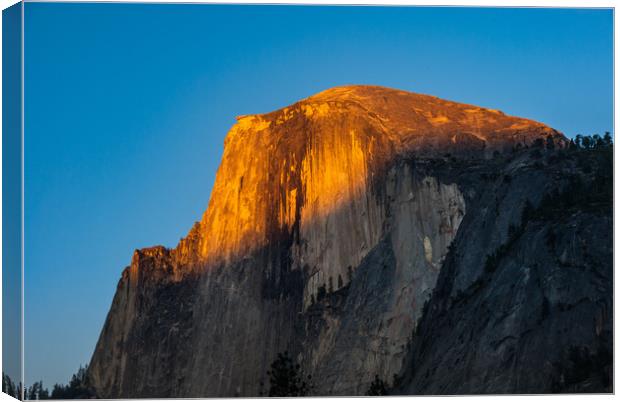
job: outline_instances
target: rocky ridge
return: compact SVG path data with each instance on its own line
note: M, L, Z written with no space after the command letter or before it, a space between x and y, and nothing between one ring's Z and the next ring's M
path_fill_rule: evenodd
M490 188L480 174L494 175L498 168L497 155L546 140L562 148L566 140L560 133L540 123L506 115L498 111L380 87L352 86L331 89L272 113L240 117L226 138L224 153L208 207L204 215L174 250L157 247L136 251L129 267L124 271L89 369L89 379L100 397L191 397L255 395L275 354L287 349L319 385L316 394L362 394L375 375L385 378L406 371L412 340L426 301L430 298L450 247L464 221L479 219L484 210L479 198ZM507 212L529 197L539 197L537 186L513 187ZM474 226L472 231L491 243L504 224L492 229ZM549 178L540 170L526 180L548 184ZM467 265L457 273L466 278L476 278L476 270ZM485 248L478 248L469 259L483 259Z

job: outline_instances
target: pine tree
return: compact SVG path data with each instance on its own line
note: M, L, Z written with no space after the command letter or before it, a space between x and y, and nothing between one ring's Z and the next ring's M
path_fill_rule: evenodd
M386 395L388 394L387 389L387 384L381 379L380 379L378 375L375 375L375 377L369 388L366 393L367 396L379 396Z
M14 383L9 376L4 373L2 375L2 392L3 392L13 397L18 398L17 389L17 388Z
M325 298L326 294L326 289L324 284L322 284L317 290L317 301L321 301Z
M592 142L592 138L589 136L584 136L582 139L582 145L584 149L590 149Z
M603 141L606 146L609 147L612 145L612 138L609 132L605 132L604 136L603 137Z
M583 137L581 134L577 134L575 137L575 143L576 147L580 149L582 147L582 143Z
M286 397L307 396L312 386L304 380L299 364L294 364L286 351L283 353L279 353L277 359L271 365L270 369L267 373L269 377L270 387L268 393L268 397ZM309 382L312 376L307 376Z
M596 134L595 133L592 137L592 144L595 149L602 148L605 146L603 139L600 135Z
M95 396L94 392L92 390L88 385L87 376L87 371L88 365L84 367L80 366L77 372L72 377L68 385L55 384L52 390L50 397L52 399L89 399Z

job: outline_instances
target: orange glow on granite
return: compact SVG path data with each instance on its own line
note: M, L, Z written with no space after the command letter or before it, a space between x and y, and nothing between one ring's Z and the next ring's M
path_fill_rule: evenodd
M274 112L260 115L240 116L226 138L223 158L218 172L208 208L193 235L193 240L181 242L185 257L210 265L227 263L236 258L241 258L268 244L269 237L279 231L291 231L299 218L302 233L308 234L309 225L318 225L339 208L347 208L350 203L369 199L369 185L374 175L398 154L410 153L424 155L430 153L440 154L469 149L484 149L488 152L550 135L562 142L564 137L548 126L531 120L508 116L499 111L444 100L431 96L372 86L350 86L333 88ZM196 256L189 258L188 250L196 248Z

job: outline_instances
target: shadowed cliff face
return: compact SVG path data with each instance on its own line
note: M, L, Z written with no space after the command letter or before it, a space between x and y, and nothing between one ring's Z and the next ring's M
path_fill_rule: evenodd
M468 200L471 207L463 221L443 265L434 291L410 345L401 374L403 379L393 392L404 394L548 393L613 392L613 196L613 149L598 149L589 151L525 151L512 156L490 173L484 171L486 186L472 186L476 172L471 167L451 175L461 182L463 190L477 188L475 199Z
M312 373L318 386L316 394L362 394L376 374L387 379L401 371L409 342L433 289L448 250L465 216L482 214L475 201L485 183L471 177L498 169L491 158L495 151L503 152L548 137L560 148L566 140L560 133L542 124L496 111L381 87L351 86L331 89L272 113L240 117L229 133L209 204L202 218L174 250L158 247L137 251L121 279L89 368L89 379L100 397L189 397L257 395L268 367L278 353L288 349L307 373ZM423 160L447 160L454 170L427 165ZM477 173L470 175L459 174L465 167Z

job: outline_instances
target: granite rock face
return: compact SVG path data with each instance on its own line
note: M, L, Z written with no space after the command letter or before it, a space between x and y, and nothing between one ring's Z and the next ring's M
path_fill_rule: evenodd
M547 170L534 168L534 159L526 154L509 162L497 154L544 141L563 148L566 140L560 133L538 122L504 115L497 111L381 87L353 86L331 89L272 113L240 117L226 138L224 153L205 215L174 250L157 247L136 251L129 267L124 271L89 368L89 381L99 397L172 397L257 396L269 366L279 352L288 351L307 374L313 375L315 395L363 394L375 375L388 379L398 373L418 383L409 363L420 360L414 347L420 327L439 338L423 321L423 306L430 300L439 304L436 284L441 271L441 289L465 292L479 276L488 250L502 243L509 223L518 218L524 199L541 200L542 188L556 185ZM496 206L493 184L483 177L512 169L519 172ZM467 254L456 268L451 244L462 244ZM437 389L402 388L406 391L432 392ZM491 206L503 210L491 220ZM517 324L504 330L521 330ZM471 251L465 243L473 239Z
M612 150L554 154L540 156L520 155L497 169L486 187L478 186L480 192L470 205L476 205L477 212L467 214L451 246L436 287L414 336L403 371L401 385L393 392L406 394L543 393L612 392L613 336L613 277ZM472 172L460 172L460 180L470 181Z

